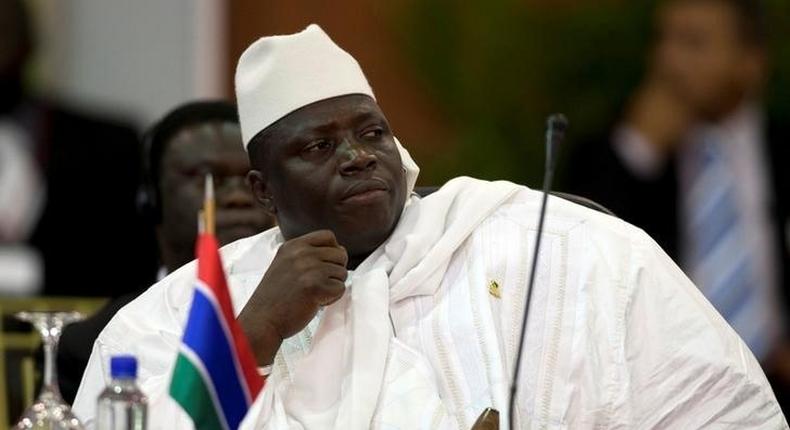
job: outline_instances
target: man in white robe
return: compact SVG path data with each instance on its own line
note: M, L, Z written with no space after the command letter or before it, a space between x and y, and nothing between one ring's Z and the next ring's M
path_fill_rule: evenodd
M502 413L501 428L507 428L508 393L523 313L541 194L516 184L457 178L423 200L411 193L419 171L404 148L394 138L357 63L314 25L298 34L260 39L240 57L236 78L242 134L254 167L249 179L260 202L277 215L279 227L223 247L222 254L234 307L261 365L273 367L242 428L415 429L468 429L488 406ZM750 351L680 270L644 232L620 220L554 197L550 201L529 320L515 412L517 428L789 428L765 377ZM107 381L109 356L131 352L140 358L140 386L151 398L149 429L191 428L190 420L167 395L171 371L191 301L195 262L180 268L120 311L98 338L75 403L76 414L92 426L96 398ZM327 285L303 285L304 279L324 274ZM351 184L341 200L335 201L334 184ZM328 186L324 197L317 193L322 178Z

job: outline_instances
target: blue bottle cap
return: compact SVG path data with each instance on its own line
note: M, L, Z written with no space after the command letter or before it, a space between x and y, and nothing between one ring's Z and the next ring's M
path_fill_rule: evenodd
M111 357L111 378L136 378L137 374L137 361L135 357L131 355L120 355Z

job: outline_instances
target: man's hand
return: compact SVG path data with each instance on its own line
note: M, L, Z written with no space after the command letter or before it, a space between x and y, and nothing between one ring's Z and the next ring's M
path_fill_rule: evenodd
M692 110L679 94L675 93L668 83L656 78L648 80L636 93L632 100L626 115L625 121L628 126L632 127L644 136L660 153L665 154L671 153L695 120Z
M285 242L278 251L269 268L238 318L239 322L248 338L259 365L267 365L271 363L283 339L290 337L302 330L314 317L321 306L329 305L339 299L344 293L347 274L346 266L348 259L347 251L338 244L334 234L328 230L319 230Z

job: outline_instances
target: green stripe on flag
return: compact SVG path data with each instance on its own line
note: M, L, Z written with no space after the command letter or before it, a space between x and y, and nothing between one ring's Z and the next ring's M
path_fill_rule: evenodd
M177 357L169 392L172 398L177 401L192 419L197 430L223 430L218 413L216 409L206 383L203 379L201 373L187 357L180 352Z

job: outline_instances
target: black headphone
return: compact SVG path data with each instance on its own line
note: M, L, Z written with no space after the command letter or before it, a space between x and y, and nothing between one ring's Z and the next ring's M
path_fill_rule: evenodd
M154 183L155 180L153 170L154 168L152 158L153 137L157 129L156 125L145 132L142 138L142 169L141 182L138 189L136 201L138 213L147 221L154 225L160 224L162 215L158 185Z

